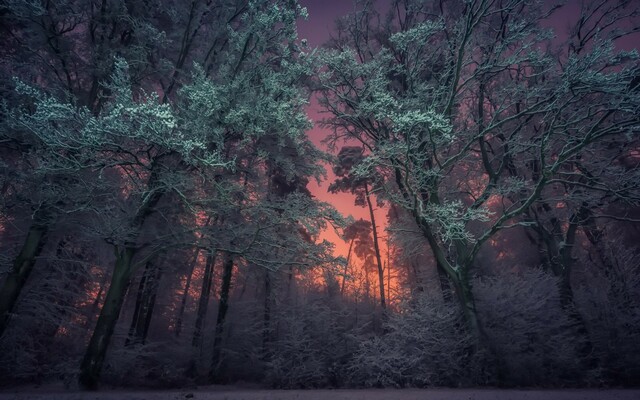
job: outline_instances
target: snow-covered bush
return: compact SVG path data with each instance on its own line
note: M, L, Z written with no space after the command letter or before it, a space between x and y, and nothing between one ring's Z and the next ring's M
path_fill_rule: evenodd
M298 387L302 388L335 387L342 386L348 363L352 353L357 349L357 343L354 336L349 333L348 321L353 317L344 312L338 304L331 307L326 304L317 302L285 309L278 317L278 325L279 337L273 345L273 352L267 365L267 371L266 382L274 387L283 388L291 388Z
M384 325L384 334L362 342L359 350L352 360L350 368L350 377L354 385L363 385L369 387L413 387L436 386L465 386L477 383L481 380L481 352L474 352L474 338L467 332L462 314L456 304L445 303L438 297L432 297L422 294L412 300L402 305L398 313L389 313L388 321Z
M152 342L121 347L114 347L107 357L103 377L103 382L116 385L133 386L168 387L177 387L185 385L187 381L185 372L190 355L189 348L176 341L169 340L161 342Z
M497 370L499 383L511 385L552 385L570 382L580 377L582 364L579 354L584 338L580 337L577 327L577 321L573 321L566 309L561 305L558 279L538 268L520 273L505 272L499 276L478 280L474 286L480 318L490 347L498 359Z

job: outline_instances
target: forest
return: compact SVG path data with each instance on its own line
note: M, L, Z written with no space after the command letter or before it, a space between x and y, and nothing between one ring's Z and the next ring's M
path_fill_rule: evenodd
M640 102L640 10L633 0L562 2L542 0L357 0L348 13L331 22L331 38L316 46L297 32L302 21L315 21L302 0L4 0L0 10L0 388L27 383L62 382L67 388L132 387L174 388L212 384L256 384L266 388L589 387L634 386L640 382Z

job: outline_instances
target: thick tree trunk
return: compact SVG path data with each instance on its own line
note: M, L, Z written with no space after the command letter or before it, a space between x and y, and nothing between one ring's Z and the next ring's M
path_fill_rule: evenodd
M214 334L214 339L211 365L209 374L209 378L212 383L216 381L220 371L220 366L222 361L221 354L221 349L224 329L224 325L228 309L229 297L231 285L233 269L233 257L229 254L225 254L226 258L223 267L223 272L220 293L218 311Z
M89 329L92 325L99 308L101 301L102 296L104 292L108 279L108 274L105 273L102 278L98 292L93 302L84 325L87 330L87 333L89 333Z
M106 353L115 328L130 281L131 269L132 260L135 254L135 249L131 247L126 247L118 252L110 286L107 292L104 304L94 330L81 365L79 381L82 386L87 389L96 389Z
M439 284L441 291L444 302L450 303L453 299L449 278L443 268L438 268L437 266L436 270L437 270Z
M439 276L445 275L455 290L456 297L461 308L471 334L477 339L480 345L484 338L479 322L474 298L468 274L469 265L460 265L452 266L446 258L445 254L439 245L428 223L416 216L416 221L427 240L431 248L438 270Z
M385 309L386 305L384 285L384 274L379 245L379 240L377 232L377 229L374 212L372 204L368 187L368 184L364 184L365 191L365 195L369 210L371 220L373 237L374 243L374 247L376 258L378 274L379 286L380 298L380 302L383 309Z
M46 241L48 230L48 226L40 222L38 217L31 226L29 230L20 252L13 262L12 268L9 272L0 291L0 338L2 337L8 325L12 311L23 288Z
M471 332L478 338L482 340L483 339L481 327L480 327L476 308L475 299L473 295L472 290L468 277L458 276L457 278L451 280L454 286L457 298L459 303L462 307L465 318L469 326Z
M148 191L143 197L143 201L129 225L134 234L119 250L116 246L116 260L110 286L107 292L106 297L93 333L81 364L79 380L80 385L87 389L96 389L106 353L118 319L130 281L132 273L132 263L136 250L135 243L146 219L152 213L165 192L156 188L158 177L156 159L151 164L152 169L148 182Z

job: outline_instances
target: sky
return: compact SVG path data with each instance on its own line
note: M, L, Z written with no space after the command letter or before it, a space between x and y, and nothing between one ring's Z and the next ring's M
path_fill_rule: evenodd
M298 34L301 39L307 39L310 48L320 46L330 38L333 30L335 20L341 16L348 14L354 10L354 2L350 0L299 0L300 5L307 8L310 17L305 21L298 21ZM327 168L328 178L319 185L314 182L309 185L309 189L318 200L333 204L336 209L344 215L351 215L356 219L362 218L370 222L370 217L367 208L354 206L355 197L347 193L332 194L327 191L328 186L336 178L328 166ZM322 149L326 150L321 141L329 134L329 130L320 127L320 122L324 117L313 99L307 110L308 116L314 123L314 127L308 133L313 142ZM347 256L348 244L341 240L335 232L328 230L320 237L336 244L336 255ZM375 209L377 226L382 237L387 237L383 230L386 222L386 209ZM382 251L386 251L386 246Z
M299 0L300 5L307 8L309 16L306 21L298 21L298 36L307 40L310 47L320 46L330 38L334 27L334 20L355 10L355 0ZM327 192L327 187L335 178L328 166L328 178L319 185L314 182L309 187L313 195L319 200L331 203L344 215L351 215L356 219L361 218L370 221L368 210L364 207L358 207L354 205L354 196L346 193L332 194ZM580 9L580 0L569 0L567 4L549 18L547 26L555 30L557 40L561 40L567 35L570 22L577 19ZM313 142L321 148L326 149L320 142L329 134L328 130L319 126L323 116L317 104L312 100L307 110L309 118L314 122L314 127L308 133ZM321 237L336 244L336 254L347 256L348 244L342 241L335 232L327 231ZM640 41L640 33L618 40L616 46L625 50L637 48ZM376 209L376 220L381 236L385 238L384 228L386 224L386 209ZM378 4L388 3L390 0L379 0ZM556 4L558 0L546 0L550 4Z

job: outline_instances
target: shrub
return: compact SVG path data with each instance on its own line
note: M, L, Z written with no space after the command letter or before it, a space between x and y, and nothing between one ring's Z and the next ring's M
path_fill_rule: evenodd
M399 312L389 314L389 319L384 325L385 334L364 341L352 360L350 370L353 383L370 387L414 387L437 386L466 386L476 384L481 380L481 364L482 354L473 351L475 340L466 329L462 314L456 304L446 304L439 297L435 298L421 294L411 301L401 305Z
M561 305L558 279L539 269L534 269L519 273L504 273L500 276L478 280L474 286L480 319L493 351L499 362L498 379L502 384L515 385L552 385L574 382L581 377L581 362L578 351L584 340L578 333L576 321L571 320L568 312Z

